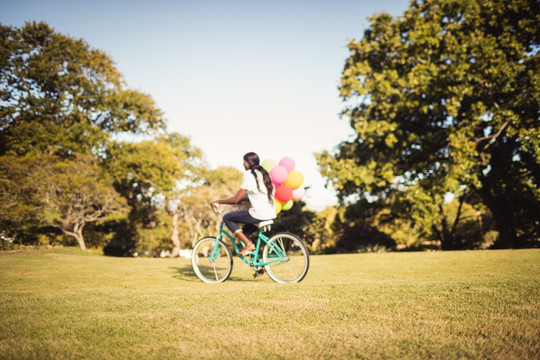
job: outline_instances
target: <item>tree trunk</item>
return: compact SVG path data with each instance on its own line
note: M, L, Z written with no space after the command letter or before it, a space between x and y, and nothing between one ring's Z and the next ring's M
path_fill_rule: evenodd
M518 243L516 232L513 223L513 216L512 209L508 202L502 189L489 188L489 185L484 184L484 188L480 189L480 194L484 202L491 212L495 223L495 229L499 232L499 236L494 246L497 248L516 248Z
M82 232L83 229L85 224L81 224L75 224L73 227L73 231L66 229L61 226L56 226L58 227L67 235L74 237L77 241L81 249L86 251L86 247L84 239Z
M491 199L484 199L492 214L495 221L495 229L499 232L499 236L495 244L495 247L500 248L515 248L517 245L517 239L516 232L513 225L512 212L505 198L492 197Z
M86 250L85 242L83 237L82 233L80 234L76 234L75 238L76 238L78 243L82 250Z
M81 223L83 224L75 224L74 229L75 237L77 240L82 250L86 250L86 247L82 231L84 227L85 223Z
M176 211L173 215L172 220L173 229L171 237L171 239L174 245L174 247L171 253L170 257L174 258L179 256L180 249L181 245L179 238L178 223L178 214Z
M448 223L448 219L444 211L443 205L439 204L440 219L441 225L441 230L437 229L436 225L433 225L433 228L441 244L441 250L456 250L458 247L456 241L454 237L454 233L453 229L451 230Z
M200 239L202 231L201 226L202 220L200 219L198 220L197 220L195 225L194 228L194 232L193 236L192 247L194 247L197 241Z

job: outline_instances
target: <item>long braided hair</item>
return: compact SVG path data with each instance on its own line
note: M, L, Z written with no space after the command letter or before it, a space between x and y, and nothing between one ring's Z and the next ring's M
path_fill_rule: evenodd
M269 174L260 164L260 160L257 154L253 152L248 152L250 153L245 154L243 159L248 163L251 172L255 178L258 190L261 191L260 186L256 172L257 170L262 174L263 178L264 185L266 188L269 202L273 204L273 185Z

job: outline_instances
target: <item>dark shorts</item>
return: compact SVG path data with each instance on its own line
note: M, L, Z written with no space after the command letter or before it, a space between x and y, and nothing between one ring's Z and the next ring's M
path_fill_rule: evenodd
M262 221L251 216L248 210L236 210L228 213L224 215L223 220L228 228L234 233L238 231L243 231L246 236L252 233L258 229L254 224L256 224ZM241 230L239 224L245 224Z

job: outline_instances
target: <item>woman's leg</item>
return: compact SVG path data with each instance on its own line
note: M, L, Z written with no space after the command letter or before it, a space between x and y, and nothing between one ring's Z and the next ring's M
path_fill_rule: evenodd
M228 213L224 215L223 220L228 228L235 234L240 228L239 224L247 224L253 222L253 219L250 214L248 210L239 210L233 211Z
M238 230L235 234L241 241L245 243L245 246L240 250L239 255L242 256L253 250L255 250L255 246L248 237L244 234L242 230Z
M240 210L236 211L230 212L224 215L223 219L226 225L234 234L237 237L245 244L244 248L240 251L239 255L243 255L250 251L255 249L255 245L251 241L243 232L240 228L238 224L241 223L245 224L249 224L254 222L254 218L250 215L248 210Z
M245 224L242 228L243 233L247 236L249 237L251 234L258 230L258 227L255 225L251 223L249 224ZM259 222L258 220L257 222Z

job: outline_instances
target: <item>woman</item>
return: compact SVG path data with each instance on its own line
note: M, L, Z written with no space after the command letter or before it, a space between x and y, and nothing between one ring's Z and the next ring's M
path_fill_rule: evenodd
M228 199L211 201L211 205L220 204L237 204L242 201L247 193L248 198L251 203L251 208L248 210L240 210L227 213L223 218L226 225L245 245L238 254L242 256L255 249L255 245L250 240L245 233L249 234L256 229L255 224L265 220L275 219L276 215L273 197L273 185L269 174L260 164L260 160L257 154L252 151L244 155L244 167L246 171L243 177L243 181L239 191L232 197ZM239 223L246 224L242 230L239 226Z

